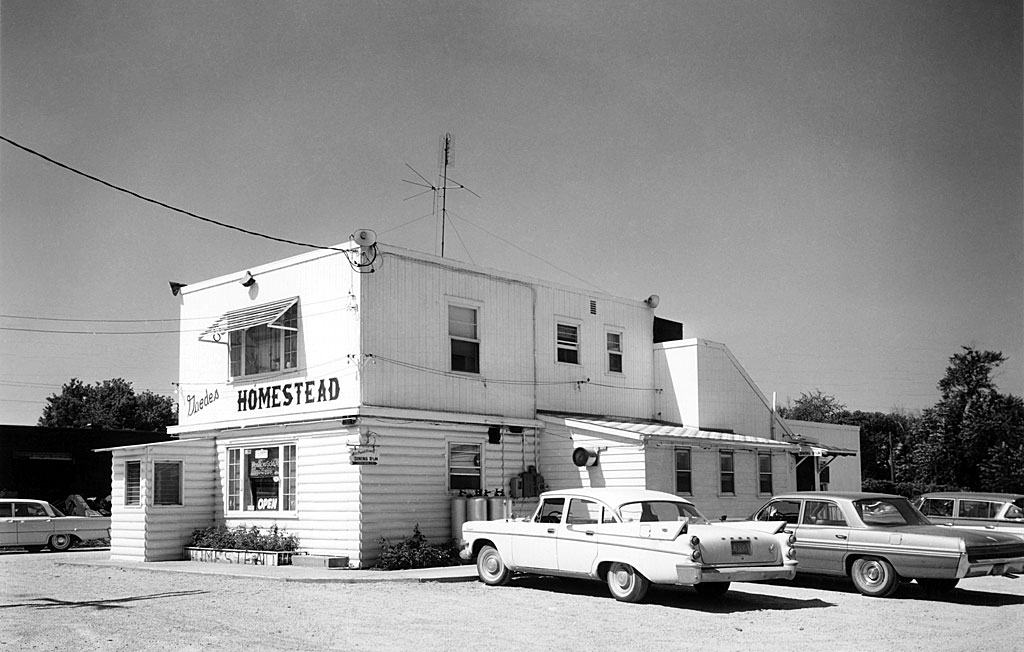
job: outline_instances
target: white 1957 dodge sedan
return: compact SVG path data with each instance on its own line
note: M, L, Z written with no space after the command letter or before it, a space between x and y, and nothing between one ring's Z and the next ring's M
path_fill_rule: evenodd
M464 523L461 556L466 560L476 557L479 579L489 585L505 585L513 572L588 578L606 581L612 595L620 601L635 602L642 600L651 584L694 586L701 595L722 596L732 581L757 581L794 578L797 565L793 548L794 536L784 532L785 522L710 523L691 502L671 494L647 490L598 488L552 491L542 494L536 511L530 518L493 521L471 521Z

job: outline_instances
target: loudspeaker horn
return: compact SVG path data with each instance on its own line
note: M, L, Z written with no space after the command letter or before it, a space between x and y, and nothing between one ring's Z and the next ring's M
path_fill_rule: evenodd
M352 241L360 247L368 247L372 246L377 242L377 238L375 232L369 229L359 229L350 236Z

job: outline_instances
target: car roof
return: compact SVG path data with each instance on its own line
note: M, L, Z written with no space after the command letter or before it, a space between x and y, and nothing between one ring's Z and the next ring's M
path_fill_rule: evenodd
M857 500L874 498L878 499L907 498L894 494L890 494L870 492L834 491L801 491L775 495L772 499L779 499L781 498L790 499L834 498L838 499Z
M668 500L692 504L692 502L682 497L665 492L644 489L624 488L570 488L572 489L553 490L542 493L542 497L556 497L565 496L593 498L615 506L635 501Z
M1024 494L1003 493L981 492L969 492L946 491L942 492L930 492L922 494L920 497L925 498L955 498L975 500L988 500L1010 502L1024 497Z

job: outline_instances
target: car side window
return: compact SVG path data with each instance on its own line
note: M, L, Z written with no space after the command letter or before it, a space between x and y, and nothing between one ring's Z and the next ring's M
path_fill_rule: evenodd
M15 503L15 515L19 517L33 517L48 516L45 510L42 506L30 503Z
M0 503L0 518L7 517L13 517L13 511L11 503Z
M960 506L959 517L964 518L970 518L985 519L994 518L998 510L999 504L980 500L960 500Z
M846 520L839 507L834 503L823 501L807 501L805 505L804 515L802 523L807 524L830 526L834 527L847 525Z
M760 510L754 520L765 521L784 521L790 524L797 524L800 510L800 501L792 500L777 500L769 503Z
M953 499L942 499L934 498L924 500L921 506L920 511L927 516L948 517L953 517Z
M566 520L566 525L591 524L595 524L599 522L601 518L601 506L595 502L582 499L574 498L570 500L568 513Z
M544 500L537 512L535 522L546 523L557 523L561 522L564 505L564 498L553 498Z

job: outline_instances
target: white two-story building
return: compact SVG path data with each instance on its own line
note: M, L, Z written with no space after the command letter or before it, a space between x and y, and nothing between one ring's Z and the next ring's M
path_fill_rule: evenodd
M857 433L833 432L843 440L820 444L806 440L781 418L724 345L683 336L683 324L654 316L657 299L633 300L537 281L390 246L349 242L180 288L181 307L179 425L172 430L178 441L114 449L112 557L142 560L179 559L193 529L216 524L277 525L298 536L304 552L348 557L352 566L367 567L377 561L381 539L409 536L416 524L429 539L439 542L452 537L453 495L485 491L506 493L512 513L522 515L534 504L538 479L547 487L628 486L665 490L689 497L710 515L746 516L773 493L816 486L828 461L857 452ZM859 468L830 475L832 488L860 489Z

